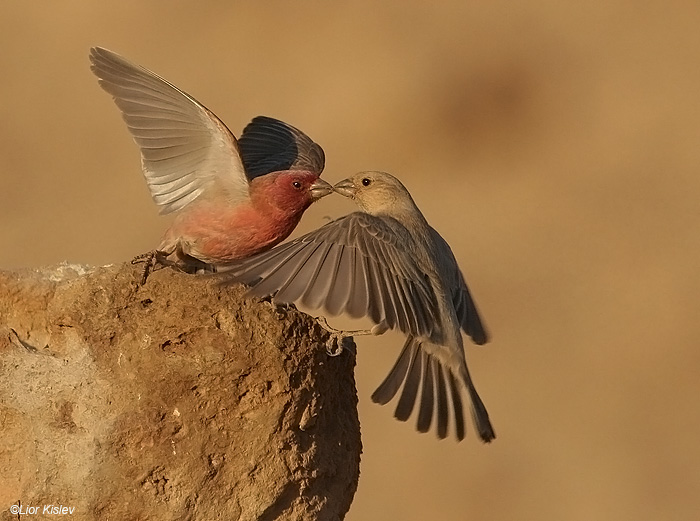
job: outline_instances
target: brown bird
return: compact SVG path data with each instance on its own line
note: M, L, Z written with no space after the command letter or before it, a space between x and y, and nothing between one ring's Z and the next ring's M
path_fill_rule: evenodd
M427 432L436 418L438 437L447 437L450 404L457 438L461 441L465 435L461 390L466 389L471 401L473 418L480 438L487 443L496 437L486 410L475 388L467 368L461 331L465 332L477 345L487 342L487 335L455 258L448 244L428 223L401 182L390 174L379 172L361 172L335 185L335 191L354 200L362 211L349 214L299 238L235 264L227 277L251 286L250 294L261 297L272 295L274 301L282 303L299 302L311 308L324 308L331 316L344 312L355 318L368 317L376 324L375 330L398 329L408 336L396 363L385 380L372 395L373 402L387 404L403 386L394 416L402 421L408 420L418 400L417 430Z
M218 117L188 94L154 73L108 50L97 47L90 52L91 67L103 89L112 95L141 153L143 171L152 196L164 214L176 212L176 217L157 250L145 255L151 261L196 268L222 265L271 248L289 236L300 220L304 211L316 200L332 192L332 186L319 178L325 163L323 150L300 130L279 120L261 116L255 118L244 130L239 141Z

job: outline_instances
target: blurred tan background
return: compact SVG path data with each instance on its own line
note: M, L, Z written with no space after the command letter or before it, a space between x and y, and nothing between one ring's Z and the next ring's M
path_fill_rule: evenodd
M140 173L139 156L113 103L88 70L89 46L103 45L161 74L208 106L237 134L254 115L267 114L297 125L323 146L327 155L326 179L333 182L361 169L384 169L402 178L429 220L452 245L493 337L486 347L468 346L467 357L499 437L487 447L472 434L461 444L415 433L412 425L393 420L393 406L377 407L368 398L391 366L402 342L398 335L359 340L357 375L364 446L361 481L348 520L618 520L695 519L700 511L699 321L700 193L700 5L695 2L505 2L230 2L193 3L129 1L5 2L0 20L0 268L39 266L65 261L96 264L122 262L157 245L168 219L159 217ZM328 197L304 215L300 233L353 209L338 197Z

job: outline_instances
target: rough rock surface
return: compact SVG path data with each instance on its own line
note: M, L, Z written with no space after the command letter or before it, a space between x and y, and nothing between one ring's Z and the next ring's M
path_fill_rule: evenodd
M276 310L271 304L243 299L243 287L219 288L214 279L162 269L152 274L144 287L137 287L139 269L127 264L93 268L65 265L39 270L0 273L0 519L39 519L43 517L10 515L10 505L39 506L39 515L47 504L74 507L73 520L203 520L342 519L350 506L357 485L361 447L353 372L354 356L348 352L329 358L324 347L327 334L312 318L294 310Z

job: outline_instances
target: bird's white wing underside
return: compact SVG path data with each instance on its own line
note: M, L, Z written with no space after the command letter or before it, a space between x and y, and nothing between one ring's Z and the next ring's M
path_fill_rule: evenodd
M248 198L248 183L238 151L235 138L225 125L210 111L189 95L157 75L103 48L92 48L90 56L93 71L103 89L113 96L134 139L141 151L143 171L153 198L163 213L178 211L200 196L225 197L234 203Z

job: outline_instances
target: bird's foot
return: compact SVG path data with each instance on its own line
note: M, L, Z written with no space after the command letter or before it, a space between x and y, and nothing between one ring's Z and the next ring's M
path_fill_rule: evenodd
M384 323L375 326L370 329L346 331L336 329L329 325L327 319L323 316L315 318L318 324L330 334L330 338L326 345L326 350L329 356L339 356L345 349L356 355L356 345L353 338L354 336L377 335L384 333L388 329Z
M270 304L276 311L283 312L291 311L292 310L296 312L297 308L294 303L288 302L290 303L284 302L278 302L274 300L275 294L271 294L260 298L260 301Z
M339 356L341 354L346 350L356 356L356 345L352 336L344 336L341 331L338 333L330 333L330 337L326 343L326 352L328 356L333 357Z
M161 250L154 250L137 256L132 259L131 264L145 263L141 276L140 285L145 285L147 279L150 273L160 268L170 266L182 270L182 267L176 262L169 259L168 258L169 253Z

